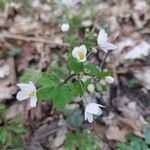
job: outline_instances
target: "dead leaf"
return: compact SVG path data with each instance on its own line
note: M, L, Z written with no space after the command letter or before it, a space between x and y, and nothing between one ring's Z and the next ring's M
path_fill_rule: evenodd
M134 75L137 79L141 81L142 85L147 89L150 90L150 67L146 67L142 68L142 70L136 70L134 71Z
M106 132L106 135L107 139L112 140L120 141L125 142L125 137L128 132L127 130L123 129L119 129L119 127L117 126L110 126Z
M1 84L0 87L0 100L11 99L13 94L15 94L17 89L16 86L13 85L16 83L16 74L14 60L13 58L9 58L5 60L1 60L0 63L1 66L0 67L1 68L0 71L1 71L0 74L1 74L0 83Z
M134 59L141 58L143 56L148 56L148 55L150 52L150 44L148 44L148 43L144 41L142 42L127 53L125 54L124 59Z

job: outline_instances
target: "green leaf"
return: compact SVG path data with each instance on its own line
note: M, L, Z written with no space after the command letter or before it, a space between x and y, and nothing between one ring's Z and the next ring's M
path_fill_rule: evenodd
M107 85L103 85L99 83L96 83L96 88L98 92L103 92L107 91Z
M53 87L49 86L48 87L44 87L39 89L38 90L36 94L38 99L41 100L48 100L52 98L53 92L54 91Z
M71 91L73 96L78 96L82 97L84 93L86 90L86 83L83 83L82 80L80 84L80 81L76 80L71 84L70 88L71 86ZM81 85L82 83L82 87ZM82 88L83 88L83 89L82 90Z
M86 64L85 66L84 64L84 69L87 69L85 70L92 74L96 76L97 77L99 77L101 72L100 73L100 69L95 65L91 64Z
M15 56L19 54L20 52L21 54L22 49L18 48L14 48L10 49L10 51L8 53L9 56Z
M70 87L67 85L64 85L54 88L53 95L53 103L55 107L59 109L65 106L65 104L69 102L71 99L71 94Z
M4 9L5 4L4 0L0 0L0 9Z
M74 127L77 128L81 127L81 126L83 122L83 116L81 115L81 111L78 109L63 109L62 111L67 118L66 119L69 124Z
M144 135L145 139L148 145L149 143L150 145L150 129L146 129L148 130L145 130Z
M6 112L6 108L4 104L0 104L0 117L3 119L5 119Z
M66 150L70 150L75 149L76 141L74 134L72 132L68 132L66 135L66 139L65 148Z
M43 74L37 81L38 84L44 86L53 86L57 84L58 83L60 82L58 80L57 77L53 76L48 76L50 75Z
M108 70L109 71L104 71L100 73L100 77L103 78L107 77L105 76L110 76L112 73L112 71Z
M127 145L123 143L119 142L118 142L116 146L117 146L117 150L127 150Z
M5 150L10 149L15 149L16 147L20 147L21 145L22 140L22 136L25 132L26 131L23 127L21 123L21 118L18 116L17 116L11 120L7 121L9 122L3 122L5 123L1 126L0 131L0 148Z
M121 142L117 143L117 144L116 147L117 145L117 150L150 150L150 149L147 142L146 141L146 140L137 136L132 133L131 133L127 135L128 144L123 143ZM147 134L149 133L147 132L146 132Z
M69 58L69 68L76 73L80 73L82 70L82 64L77 61L76 59L71 56Z
M83 117L80 115L74 115L70 117L69 116L68 121L69 123L76 128L82 127L81 126L83 122Z
M83 150L100 150L100 149L98 145L95 138L89 131L87 132L81 132L80 130L76 130L76 132L75 133L69 132L66 134L66 141L65 146L66 150L72 150L76 149Z
M27 82L32 81L33 83L37 83L38 79L41 77L41 73L38 72L34 69L27 69L24 74L20 77L19 81L22 82Z

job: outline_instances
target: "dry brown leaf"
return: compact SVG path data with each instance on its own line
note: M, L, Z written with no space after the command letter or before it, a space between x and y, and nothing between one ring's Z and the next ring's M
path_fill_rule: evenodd
M122 116L118 116L120 117L118 118L122 124L123 123L126 127L128 127L132 130L133 130L134 133L139 136L143 137L142 128L145 123L146 125L146 122L143 117L138 111L137 109L134 110L124 106L125 107L121 107L118 109L122 112Z
M125 137L128 132L126 129L119 129L119 127L117 126L110 126L106 132L106 135L107 139L112 140L120 141L124 142L125 141Z
M142 85L147 89L150 90L150 67L146 67L142 68L142 70L135 70L135 73L134 74L137 79L141 81Z
M13 85L16 83L16 76L15 67L14 60L13 58L9 58L5 60L1 60L0 63L1 66L0 67L1 68L0 71L1 71L0 74L1 74L0 83L1 84L0 87L0 100L11 99L13 94L15 94L17 89L16 86Z

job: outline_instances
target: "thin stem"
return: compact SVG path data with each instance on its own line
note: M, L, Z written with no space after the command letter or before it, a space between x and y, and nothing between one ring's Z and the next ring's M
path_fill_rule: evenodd
M68 82L68 80L69 80L75 76L77 76L77 74L73 73L75 74L71 74L62 84L64 84Z
M84 99L87 101L85 95L84 96L84 91L82 83L78 75L78 79L82 90Z
M108 51L105 55L105 56L101 64L101 71L103 71L104 67L104 65L108 56L111 52L112 51Z
M81 61L82 72L84 73L84 69L83 64Z
M93 54L93 49L92 51L88 53L86 57L88 57L92 52ZM99 47L97 46L93 48L97 49Z
M65 84L66 83L72 78L78 75L79 74L72 73L74 74L72 74L69 76L68 77L61 85ZM91 76L93 78L95 76L89 73L83 73L83 75L87 76Z

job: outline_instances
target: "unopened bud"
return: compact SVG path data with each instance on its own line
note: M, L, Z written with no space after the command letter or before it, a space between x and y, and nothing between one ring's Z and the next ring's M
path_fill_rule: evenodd
M102 85L105 86L106 86L106 81L102 79L98 82Z
M113 77L109 76L107 76L106 78L105 76L105 81L110 84L114 83L115 81Z
M89 84L87 87L88 91L91 93L93 93L95 88L93 84Z
M92 48L92 52L95 53L97 53L97 49L96 48Z
M81 81L85 83L88 79L89 80L90 77L86 76L82 76L81 80L83 80Z
M69 30L70 26L68 23L64 23L63 25L62 23L61 30L63 32L67 32Z

